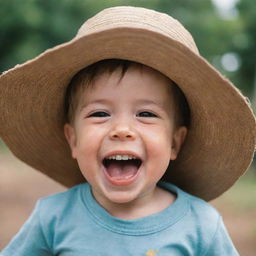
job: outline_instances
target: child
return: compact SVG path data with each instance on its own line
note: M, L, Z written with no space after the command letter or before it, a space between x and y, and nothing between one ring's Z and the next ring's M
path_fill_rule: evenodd
M193 39L180 23L167 15L143 8L129 7L116 7L104 10L84 23L73 40L47 51L38 57L3 74L0 79L0 123L0 134L6 143L17 157L60 183L72 188L65 192L39 200L31 216L19 232L2 252L1 256L86 255L175 255L238 255L229 237L219 214L206 202L222 194L245 172L251 161L255 145L255 120L247 101L233 85L225 79L199 55Z

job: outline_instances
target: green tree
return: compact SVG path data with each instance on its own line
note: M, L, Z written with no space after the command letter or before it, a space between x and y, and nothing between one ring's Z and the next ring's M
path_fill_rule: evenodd
M231 20L224 20L219 17L216 9L211 1L199 0L197 1L187 0L82 0L15 0L0 0L0 67L0 71L6 70L12 67L16 64L21 63L36 56L45 50L56 45L70 40L76 33L79 26L88 18L104 8L119 5L130 5L150 8L167 13L181 21L184 25L193 35L202 55L218 69L232 80L236 84L248 95L252 90L252 79L255 69L252 56L255 55L255 32L253 29L253 22L255 19L255 1L243 0L238 7L241 14L239 18ZM230 51L237 53L241 56L242 62L241 70L234 72L227 72L222 66L220 61L222 55ZM245 43L249 41L249 45Z
M255 27L256 23L256 1L250 0L243 0L237 3L237 7L239 11L240 15L239 21L241 25L242 29L241 28L241 33L237 35L237 41L235 45L235 49L239 54L241 58L241 63L242 63L240 71L240 79L241 83L243 83L245 87L249 89L252 94L253 92L254 104L256 103L256 44L256 31Z

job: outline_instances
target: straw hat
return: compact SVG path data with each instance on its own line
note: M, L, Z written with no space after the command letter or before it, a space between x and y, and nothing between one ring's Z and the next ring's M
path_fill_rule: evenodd
M247 101L235 87L199 55L197 48L190 33L176 20L165 14L143 8L133 7L115 7L104 10L85 22L79 30L77 36L69 42L57 46L46 51L37 57L4 73L0 78L0 135L14 154L23 161L45 174L68 187L85 181L76 163L71 157L70 150L63 133L63 107L65 90L71 79L79 70L97 61L110 58L125 59L142 63L151 67L161 72L176 82L185 94L191 109L191 126L185 144L176 161L171 166L164 179L177 185L185 190L206 200L210 200L218 196L228 189L246 170L251 162L255 146L255 119Z

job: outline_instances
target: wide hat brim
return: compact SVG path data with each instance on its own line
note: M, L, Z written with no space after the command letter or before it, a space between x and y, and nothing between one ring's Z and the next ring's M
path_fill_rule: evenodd
M163 179L177 185L186 191L207 200L216 198L234 184L237 179L246 171L252 160L255 146L255 119L248 102L234 86L226 79L203 58L199 55L192 39L186 30L175 20L164 14L142 8L128 7L118 7L105 10L86 22L80 30L79 34L72 40L48 50L36 58L14 68L3 74L0 78L0 135L11 150L18 158L43 173L62 184L69 187L85 181L75 160L71 158L70 150L63 133L63 124L64 116L63 111L65 90L71 79L78 71L87 66L100 60L113 58L130 60L145 64L163 73L177 83L185 94L191 110L191 124L186 141L177 159L171 163Z

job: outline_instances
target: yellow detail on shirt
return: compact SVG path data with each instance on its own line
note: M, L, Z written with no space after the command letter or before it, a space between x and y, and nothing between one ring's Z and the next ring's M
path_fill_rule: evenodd
M145 255L148 256L157 256L157 250L151 250L147 251Z

